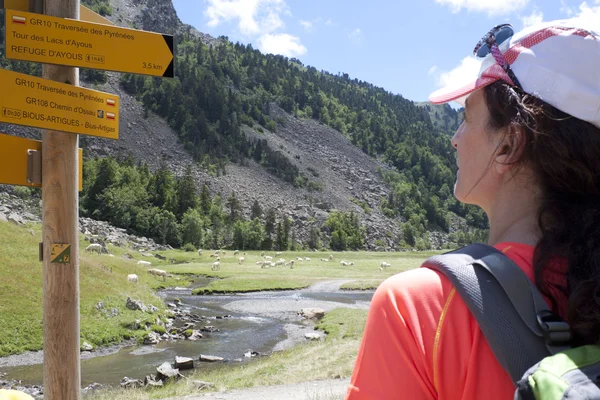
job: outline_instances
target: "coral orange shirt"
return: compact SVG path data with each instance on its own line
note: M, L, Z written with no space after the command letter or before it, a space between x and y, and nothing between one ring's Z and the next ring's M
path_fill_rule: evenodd
M515 387L510 377L497 361L475 319L449 280L441 274L428 268L419 268L392 276L380 285L373 297L362 342L346 398L348 400L385 399L432 400L504 400L513 398ZM532 264L534 247L517 243L501 243L495 246L510 258L534 281L534 276ZM563 286L565 278L561 270L554 270L551 278L556 285ZM561 306L557 312L564 317L565 296L553 291Z

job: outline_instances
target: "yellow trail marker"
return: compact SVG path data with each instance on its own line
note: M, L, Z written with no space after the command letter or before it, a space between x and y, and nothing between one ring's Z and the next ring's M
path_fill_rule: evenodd
M35 1L29 0L0 0L0 8L29 12L38 12L31 8L35 8ZM102 24L109 25L115 25L111 21L88 8L80 4L80 20L85 21Z
M42 187L41 183L30 183L27 178L28 166L28 150L42 151L42 142L37 140L28 139L4 134L0 134L0 184L4 184L33 187ZM83 151L79 148L79 191L82 191L83 185Z
M173 36L137 30L116 27L6 9L5 57L11 59L77 67L125 72L163 77L174 77Z
M118 139L119 121L119 96L61 83L11 71L0 69L0 87L2 91L0 98L0 122L15 124L113 139Z
M59 263L68 264L71 262L70 258L71 248L71 244L52 244L50 254L50 263Z

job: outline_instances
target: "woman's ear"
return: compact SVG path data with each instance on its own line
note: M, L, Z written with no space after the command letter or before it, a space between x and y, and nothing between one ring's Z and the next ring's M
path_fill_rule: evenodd
M519 164L525 148L524 138L525 136L521 130L514 127L510 126L503 135L497 147L494 159L494 168L498 174L503 175L512 169L515 165Z

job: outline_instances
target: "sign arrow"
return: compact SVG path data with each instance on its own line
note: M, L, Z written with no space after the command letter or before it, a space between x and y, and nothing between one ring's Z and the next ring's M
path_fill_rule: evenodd
M7 9L5 13L6 18L5 53L8 59L122 72L163 77L174 77L174 43L173 36L138 30L110 26Z

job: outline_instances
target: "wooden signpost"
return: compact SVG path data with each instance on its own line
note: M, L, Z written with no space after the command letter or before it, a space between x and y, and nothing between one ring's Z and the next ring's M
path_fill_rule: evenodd
M42 78L0 69L0 122L42 128L42 142L0 134L0 183L38 187L42 188L43 241L40 245L40 256L43 262L44 393L45 400L77 400L81 399L79 300L79 267L78 192L82 187L82 152L78 145L79 133L118 140L119 126L119 96L79 87L79 67L133 73L161 77L174 77L174 45L172 36L112 26L111 22L81 5L79 0L0 0L0 7L5 8L5 51L7 58L43 63Z

